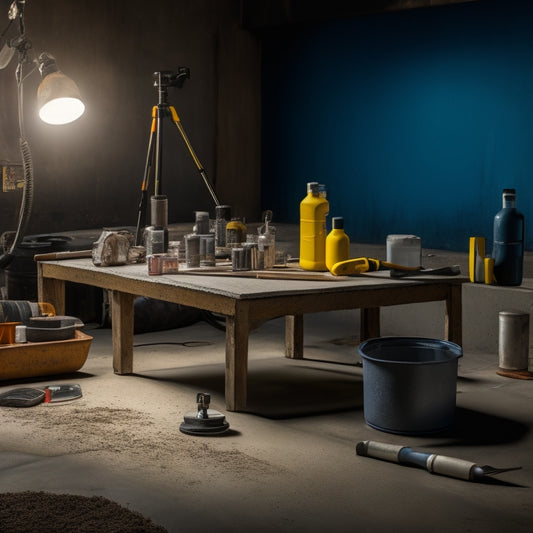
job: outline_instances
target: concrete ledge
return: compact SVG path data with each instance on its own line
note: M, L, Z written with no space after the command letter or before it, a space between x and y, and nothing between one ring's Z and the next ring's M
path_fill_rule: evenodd
M498 355L499 319L499 312L506 310L516 310L531 314L533 310L533 278L526 278L520 287L507 287L474 283L464 283L463 288L463 347L465 351L479 351ZM443 335L444 327L442 318L444 310L444 301L433 303L391 307L382 309L382 335L403 335L426 336L439 338ZM533 348L533 321L530 320L530 367L531 367Z

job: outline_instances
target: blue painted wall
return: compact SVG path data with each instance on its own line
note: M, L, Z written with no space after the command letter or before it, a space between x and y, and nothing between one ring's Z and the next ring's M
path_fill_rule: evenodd
M526 249L533 249L533 231L528 231L533 217L533 1L521 0L486 1L360 17L270 33L263 39L263 207L273 209L275 221L298 222L299 203L305 194L307 180L327 184L331 216L345 216L346 230L353 242L384 243L388 234L411 233L421 236L423 247L467 251L469 235L486 235L490 247L493 217L501 205L502 188L517 188L519 210L526 216Z

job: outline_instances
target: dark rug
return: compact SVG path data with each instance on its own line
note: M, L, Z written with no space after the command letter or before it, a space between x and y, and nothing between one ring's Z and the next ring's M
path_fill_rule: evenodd
M166 529L153 523L151 520L112 501L98 496L89 497L67 494L56 494L41 492L27 492L16 493L0 493L0 531L12 533L40 533L51 531L86 533L168 533Z

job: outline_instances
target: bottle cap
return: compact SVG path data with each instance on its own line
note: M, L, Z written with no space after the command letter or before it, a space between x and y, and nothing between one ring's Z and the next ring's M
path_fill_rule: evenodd
M215 208L216 218L220 220L221 219L229 220L231 217L231 206L227 205L216 205Z
M332 229L344 229L344 218L342 217L333 217L332 220Z
M309 193L318 194L319 192L319 183L317 182L308 182L307 185L307 192Z
M209 219L209 212L203 211L195 211L195 220L197 221Z

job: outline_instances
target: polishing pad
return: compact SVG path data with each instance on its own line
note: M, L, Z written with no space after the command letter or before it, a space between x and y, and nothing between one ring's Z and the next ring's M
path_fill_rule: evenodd
M223 433L229 429L229 424L226 420L224 415L215 410L207 409L207 418L198 416L200 412L192 412L185 415L184 419L179 428L181 432L190 435L215 435Z

